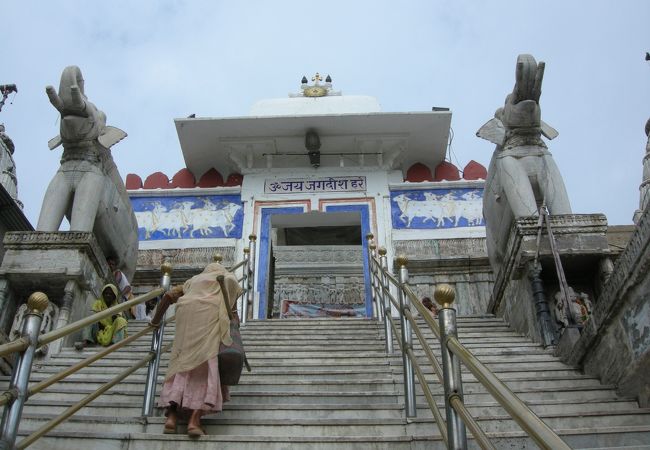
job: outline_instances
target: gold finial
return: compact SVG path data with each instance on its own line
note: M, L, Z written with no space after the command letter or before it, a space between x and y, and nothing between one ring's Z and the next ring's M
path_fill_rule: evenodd
M244 254L249 254L250 252L250 248L247 247L243 249Z
M322 78L318 72L313 76L315 77L312 77L312 81L314 81L316 85L317 84L321 81L322 81Z
M27 303L29 310L33 312L43 313L48 306L49 300L46 294L42 292L34 292L28 297Z
M453 303L455 299L455 290L451 285L447 284L440 284L436 286L434 293L434 298L436 302L440 304L442 308L450 308Z
M223 259L222 255L219 253L215 253L213 256L213 261L219 263L221 263Z
M379 255L381 256L385 256L387 253L387 251L385 247L380 247L378 250Z
M368 233L366 236L367 241L368 240L370 240L374 239L374 235L372 233Z
M168 261L164 261L161 266L160 269L162 273L167 275L171 275L172 271L173 271L172 266Z
M249 236L249 240L252 241L256 241L257 237L255 234L250 234Z
M369 246L370 250L374 250L373 251L376 249L376 245L374 243L370 243Z
M408 258L404 255L399 255L398 257L397 255L396 261L399 267L408 265Z

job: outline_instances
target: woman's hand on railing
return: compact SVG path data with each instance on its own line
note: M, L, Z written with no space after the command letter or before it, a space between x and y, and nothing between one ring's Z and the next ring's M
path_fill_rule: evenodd
M151 325L158 328L163 317L169 306L177 301L183 294L182 286L176 286L165 293L162 297L157 306L153 317L150 322Z

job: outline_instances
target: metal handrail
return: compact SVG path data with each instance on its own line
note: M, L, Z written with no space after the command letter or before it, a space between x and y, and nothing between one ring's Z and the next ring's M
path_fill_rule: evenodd
M477 379L494 397L510 415L542 448L563 449L571 448L500 380L465 347L456 338L449 338L445 344L452 352L456 354Z
M412 349L408 348L407 353L408 357L412 360L413 366L430 409L432 412L436 424L446 445L449 444L447 431L445 426L445 422L429 387L426 379L417 361L417 359Z
M452 367L448 368L451 358L463 363L476 378L534 441L542 448L571 449L566 443L492 372L475 357L456 337L455 312L452 307L455 294L450 286L445 285L439 297L436 288L436 299L442 306L438 324L419 300L408 283L407 259L399 256L400 272L399 280L380 263L371 251L368 258L372 271L377 273L376 278L382 284L378 290L384 299L388 298L393 307L405 318L410 327L416 334L438 378L445 382L445 394L448 425L450 418L455 421L459 418L470 430L479 445L485 449L494 449L488 437L468 411L462 400L462 384L460 380L460 372ZM466 448L464 429L453 437L451 445L446 432L442 431L442 422L437 406L433 400L426 381L410 344L405 346L399 337L393 317L387 317L396 337L400 351L408 357L411 366L415 371L430 407L447 445L456 448ZM410 305L414 307L442 345L444 366L442 370L409 309ZM391 283L397 288L401 299L403 294L408 301L407 308L399 304L390 292ZM447 389L447 377L455 376L455 382L460 383L458 391ZM409 395L405 392L406 407L414 410L414 405L409 405ZM440 328L451 324L450 332ZM406 382L405 390L411 389ZM373 239L369 234L368 239Z
M165 324L173 321L175 317L164 320L158 325L149 324L142 330L108 347L70 367L40 382L28 389L28 383L34 352L36 348L69 335L103 319L129 309L134 306L160 296L170 288L172 267L165 262L161 267L163 274L160 287L123 303L111 307L70 324L42 335L38 335L43 312L48 304L47 295L38 292L31 295L28 301L28 313L23 324L23 336L16 340L0 346L0 357L16 352L20 352L12 378L11 389L0 394L0 406L7 405L2 424L2 439L0 443L1 448L25 448L99 396L145 365L149 364L144 399L143 410L152 405L161 353L169 350L171 344L161 346ZM152 331L153 331L151 349L145 357L101 387L73 405L20 442L14 445L23 405L30 396L73 374ZM243 274L237 281L243 285L239 296L246 295L242 303L243 323L247 315L248 301L253 298L255 235L251 233L249 246L244 249L245 258L228 269L232 271L243 268ZM215 261L221 261L221 255L215 255Z
M147 334L157 328L149 325L142 330L132 335L130 335L122 340L94 354L74 365L69 367L58 373L53 375L46 379L41 381L29 389L28 394L28 398L70 375L75 373L133 341ZM12 391L6 391L0 394L0 406L4 405L15 398L15 393ZM173 317L166 321L170 322L175 318Z
M496 447L491 442L489 438L483 430L478 424L465 405L462 399L457 395L453 395L448 399L451 406L460 416L464 423L470 430L478 443L483 450L496 450Z
M244 266L248 261L248 258L246 257L241 261L232 266L227 269L228 271L233 272L239 268Z
M22 337L15 340L5 344L0 345L0 357L8 355L14 353L23 351L29 346L30 342L29 338L25 337Z
M40 335L38 339L38 345L41 346L64 337L72 333L80 330L94 323L123 311L130 309L132 307L162 295L164 291L161 287L132 299L88 316L73 323L44 334Z
M159 287L149 292L127 301L98 312L65 326L38 336L38 346L44 345L59 339L84 328L94 323L123 311L127 310L134 306L152 299L162 294L165 291ZM25 350L29 344L29 339L25 337L21 338L6 344L0 345L0 356L5 356L15 352ZM28 343L23 345L24 341Z
M125 338L124 342L115 344L102 351L100 356L91 357L41 382L29 390L28 383L34 352L36 348L67 336L105 318L121 312L158 296L163 293L165 289L156 289L125 302L106 309L53 331L39 335L39 331L43 313L49 302L46 295L42 293L33 293L28 300L29 313L26 317L23 326L23 340L28 340L28 346L22 350L16 362L9 391L0 394L0 405L5 405L6 410L2 422L2 448L14 448L18 425L22 414L22 408L29 396L40 391L108 354L120 348L129 342L151 331L153 326L143 330L132 337ZM12 348L11 343L0 347L5 355ZM24 448L33 441L22 444L15 448ZM163 271L167 270L168 266L164 266Z
M16 446L17 449L24 449L71 416L92 401L133 373L143 367L152 360L156 356L151 351L147 355L135 364L115 377L113 379L82 399L48 422L40 428L21 441ZM171 347L171 343L165 346L164 351L168 351Z
M434 371L440 382L444 381L443 380L443 373L442 369L433 352L427 342L425 338L415 320L410 312L408 312L407 317L412 323L413 329L421 344L426 356L427 356L432 367Z

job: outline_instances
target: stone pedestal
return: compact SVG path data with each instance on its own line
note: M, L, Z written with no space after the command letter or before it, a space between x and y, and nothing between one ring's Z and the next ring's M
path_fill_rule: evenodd
M90 310L90 303L99 296L102 287L111 276L104 256L92 232L8 232L4 238L5 255L0 268L0 329L8 334L18 307L35 291L45 292L59 310L54 322L54 327L58 328L86 316ZM63 343L55 342L50 345L49 353L56 353ZM76 337L71 335L63 344L71 343Z
M525 218L516 220L509 234L503 263L498 269L488 311L506 319L516 330L529 336L536 342L544 343L541 324L550 319L554 329L555 326L552 304L554 296L560 290L557 274L545 224L539 244L539 262L541 266L541 272L533 265L538 247L538 218ZM569 286L588 294L591 299L596 298L600 292L607 274L601 273L604 267L612 267L602 262L609 260L610 254L607 238L607 225L606 216L599 214L589 215L565 215L551 216L550 221L556 244ZM536 296L533 295L532 279L537 279ZM557 330L552 330L554 334L551 344L556 344L558 339ZM548 304L543 306L543 296ZM540 281L543 291L540 297ZM551 316L543 317L544 313Z

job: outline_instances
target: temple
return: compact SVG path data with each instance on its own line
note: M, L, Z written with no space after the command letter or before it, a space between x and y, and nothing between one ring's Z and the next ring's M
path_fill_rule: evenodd
M125 181L139 223L140 255L155 265L169 254L178 264L191 266L193 260L202 262L206 253L220 251L229 262L239 259L250 233L257 235L259 252L253 315L256 319L302 316L313 317L335 315L371 317L366 235L372 233L388 251L390 261L400 252L407 252L418 267L417 290L423 296L430 296L434 278L431 264L455 271L459 263L473 268L464 282L452 275L444 280L460 283L459 311L469 314L485 310L488 295L474 296L470 292L487 292L488 281L481 202L486 169L472 160L462 171L446 160L451 114L448 108L436 108L432 111L392 113L382 112L378 100L370 96L346 95L333 91L333 83L316 74L311 85L304 80L297 93L282 99L263 100L253 105L249 117L220 118L194 117L174 120L187 167L170 177L158 172L143 178L130 174Z
M196 448L195 437L169 434L160 412L153 411L159 368L167 364L164 346L173 334L173 317L153 327L146 318L128 321L128 337L103 351L102 359L81 340L83 328L92 324L90 308L118 275L130 278L134 297L123 301L152 307L169 286L181 284L215 260L234 271L244 293L237 301L243 339L252 370L231 386L232 400L219 415L202 419L208 434L199 436L204 448L468 448L519 448L646 448L650 435L650 324L649 320L650 206L648 202L650 139L646 145L639 206L631 226L609 226L604 214L573 212L550 142L559 132L543 120L539 101L545 64L528 55L518 56L513 91L476 134L494 151L488 169L476 160L458 168L447 159L452 113L446 106L413 112L384 112L375 97L345 94L329 75L302 76L292 94L255 103L246 117L189 117L173 119L186 166L174 174L158 172L120 176L109 149L127 134L106 124L106 115L85 97L80 68L71 65L64 70L59 90L46 88L51 103L61 115L59 135L49 141L51 150L63 145L61 165L47 190L36 231L21 212L11 139L1 130L0 179L0 372L5 373L0 401L5 407L0 448L24 448L36 442L34 448ZM94 322L119 310L127 314L127 305L117 304L93 314ZM66 380L51 374L73 363ZM71 224L69 231L58 231L64 215ZM65 418L49 420L53 407ZM87 405L105 391L97 404ZM433 297L439 305L430 312Z

